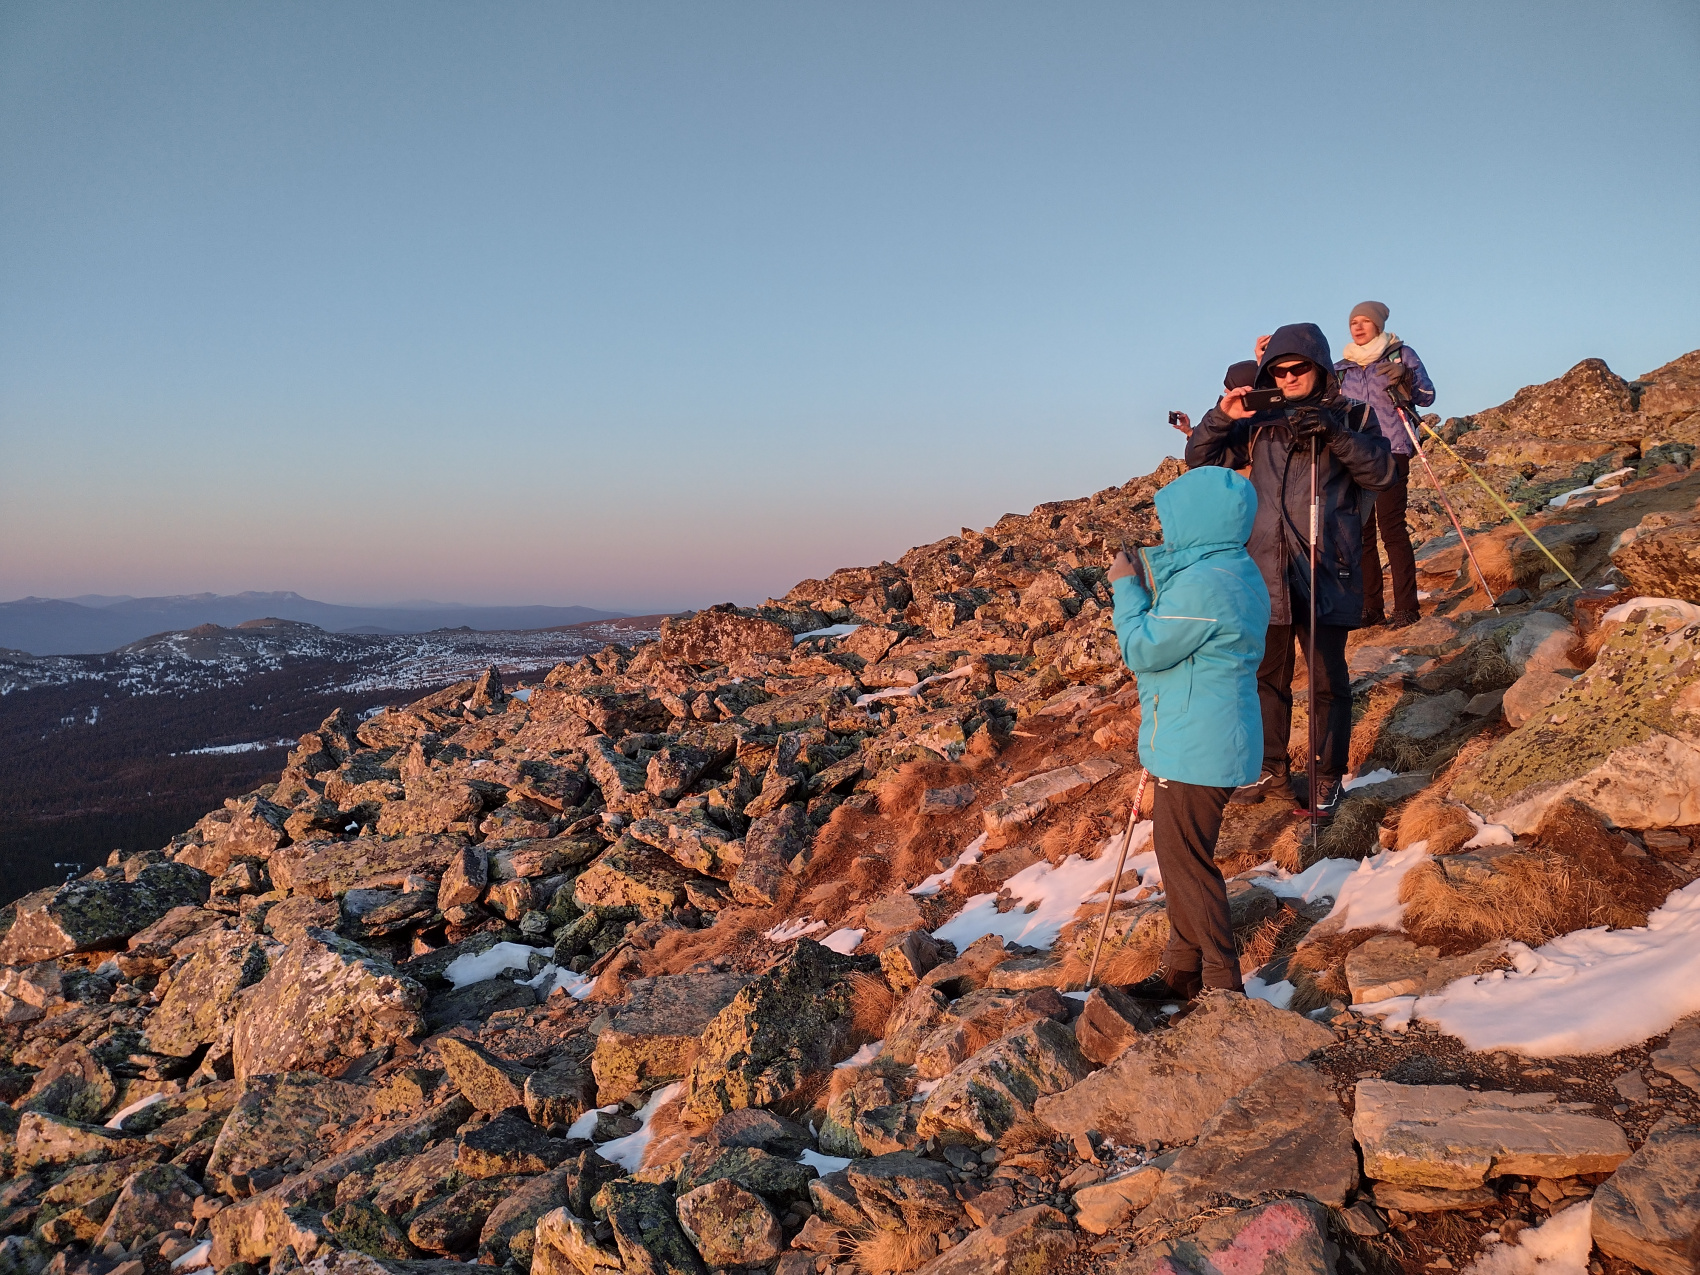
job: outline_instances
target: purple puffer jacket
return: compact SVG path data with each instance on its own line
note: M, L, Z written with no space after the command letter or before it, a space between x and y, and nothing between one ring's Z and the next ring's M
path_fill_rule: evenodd
M1396 352L1400 363L1408 369L1407 387L1416 408L1426 408L1435 402L1436 391L1420 359L1408 346L1391 344L1380 360L1364 368L1346 359L1334 364L1343 397L1368 403L1374 410L1379 427L1396 455L1410 456L1414 452L1409 437L1396 409L1378 377L1372 374L1371 369L1390 360Z

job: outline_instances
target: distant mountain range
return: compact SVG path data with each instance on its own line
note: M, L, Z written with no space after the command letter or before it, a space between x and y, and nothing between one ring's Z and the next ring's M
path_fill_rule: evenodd
M618 618L624 614L583 607L520 606L490 607L423 601L368 607L324 603L287 591L217 595L210 593L143 598L88 595L67 599L29 597L0 604L0 647L39 655L100 654L159 633L189 629L207 623L230 627L259 618L275 618L311 624L330 632L421 633L443 628L468 628L480 631L532 630Z

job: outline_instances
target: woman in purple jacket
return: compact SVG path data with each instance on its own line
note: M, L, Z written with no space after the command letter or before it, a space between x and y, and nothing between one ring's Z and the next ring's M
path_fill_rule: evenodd
M1417 354L1385 328L1390 309L1381 302L1367 301L1353 308L1348 321L1352 340L1344 349L1344 358L1335 364L1342 396L1370 404L1395 456L1397 475L1392 487L1376 492L1372 511L1363 520L1362 572L1365 597L1363 625L1386 624L1383 577L1377 545L1377 528L1386 545L1395 601L1390 627L1402 628L1419 620L1414 555L1406 522L1409 469L1414 450L1398 404L1425 409L1435 401L1435 390Z

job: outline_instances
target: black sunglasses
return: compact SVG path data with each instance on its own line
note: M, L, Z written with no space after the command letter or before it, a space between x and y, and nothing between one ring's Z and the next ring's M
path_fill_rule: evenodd
M1300 376L1306 372L1312 365L1308 361L1272 366L1269 370L1271 376L1277 379L1283 379Z

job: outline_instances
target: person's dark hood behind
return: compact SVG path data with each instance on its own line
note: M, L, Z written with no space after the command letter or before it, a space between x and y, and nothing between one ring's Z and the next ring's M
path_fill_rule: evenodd
M1273 389L1275 383L1269 372L1271 365L1282 358L1301 357L1316 365L1320 372L1317 392L1312 395L1312 399L1333 400L1337 395L1337 379L1333 369L1333 360L1327 337L1319 326L1309 323L1282 325L1271 335L1258 366L1256 386Z
M1249 388L1255 385L1259 369L1258 363L1252 359L1231 364L1224 377L1224 389Z

